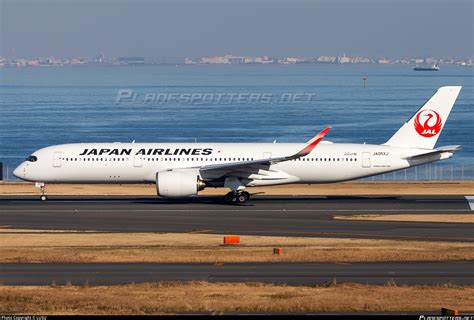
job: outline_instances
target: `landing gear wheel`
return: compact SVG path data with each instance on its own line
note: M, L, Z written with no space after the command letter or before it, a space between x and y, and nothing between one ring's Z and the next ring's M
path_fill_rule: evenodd
M227 203L245 203L250 198L250 194L247 192L246 191L240 192L232 191L234 192L230 192L225 195L224 200Z
M48 199L46 195L41 195L40 198L41 201L47 201Z
M240 193L239 194L237 198L237 199L239 203L243 203L247 202L250 198L250 194L248 192L244 191Z
M237 199L238 203L245 203L249 198L249 193L247 192L242 192L237 195Z
M224 200L226 203L230 203L235 202L235 194L232 192L227 193L224 197Z

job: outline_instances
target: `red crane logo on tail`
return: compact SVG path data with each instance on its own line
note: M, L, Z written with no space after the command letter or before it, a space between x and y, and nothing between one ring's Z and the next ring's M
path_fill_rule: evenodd
M414 125L415 129L421 136L426 137L432 137L437 135L441 131L442 123L442 119L436 111L430 109L426 109L419 112L416 116L414 121Z

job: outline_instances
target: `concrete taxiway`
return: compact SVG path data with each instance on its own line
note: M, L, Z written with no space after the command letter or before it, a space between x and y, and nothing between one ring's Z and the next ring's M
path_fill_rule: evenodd
M342 264L322 263L303 264L277 263L250 263L217 265L213 264L184 264L128 263L120 264L116 263L94 264L0 264L0 283L7 285L49 285L53 283L58 285L69 283L76 285L90 284L103 285L165 281L197 281L224 282L250 282L283 283L293 285L309 285L328 283L335 280L338 284L344 282L378 284L383 284L392 281L398 284L442 284L449 283L461 285L474 285L474 261L467 262L437 262L371 263Z
M323 237L344 237L459 241L474 241L474 223L398 222L333 220L334 215L411 213L420 215L437 213L474 214L467 199L461 196L343 197L334 196L328 197L254 196L246 205L228 205L223 203L220 197L200 197L171 200L152 197L53 197L45 202L39 201L37 197L19 196L15 197L0 197L0 226L14 229L73 230L89 230L113 232L196 232L227 234Z

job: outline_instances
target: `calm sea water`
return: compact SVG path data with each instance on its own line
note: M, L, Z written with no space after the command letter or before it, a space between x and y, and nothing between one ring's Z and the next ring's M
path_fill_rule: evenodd
M53 144L80 142L112 142L117 141L158 142L163 141L190 142L194 141L259 142L304 142L328 124L334 127L326 139L334 142L383 143L442 85L462 85L463 89L459 97L437 145L461 144L464 148L454 158L443 163L459 171L462 164L464 178L474 178L474 170L469 170L474 158L473 130L474 126L474 68L443 65L440 72L415 72L408 66L352 65L266 65L227 66L150 66L122 67L103 66L34 68L0 68L0 161L9 166L14 166L36 149ZM131 90L138 96L135 102L129 100L116 104L118 90ZM151 100L156 96L162 97L176 93L174 101L140 103L148 93ZM176 96L183 100L194 93L196 102L176 101ZM209 101L201 103L197 97L206 93ZM363 86L362 76L367 76L367 88ZM301 101L288 101L292 97Z

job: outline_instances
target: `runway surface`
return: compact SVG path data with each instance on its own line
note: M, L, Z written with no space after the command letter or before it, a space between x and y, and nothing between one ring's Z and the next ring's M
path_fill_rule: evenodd
M226 264L222 265L208 264L155 264L151 263L123 264L0 264L0 283L6 285L36 285L65 284L69 282L75 285L89 284L104 285L165 281L190 281L194 280L216 282L253 282L284 283L294 285L326 284L334 279L339 283L345 282L379 284L383 284L392 281L398 284L442 284L449 283L463 285L474 285L474 262L423 262L401 263L373 263L339 264L324 263L310 264L276 264L262 263Z
M0 226L21 229L93 230L97 231L134 232L200 232L226 234L325 237L342 237L404 239L422 239L456 241L474 241L474 224L458 223L394 222L366 221L348 221L334 220L332 216L370 213L375 214L388 214L405 213L426 214L439 213L474 214L465 197L288 197L255 196L246 205L228 205L221 202L219 197L203 197L174 200L165 200L152 197L135 198L113 197L79 197L73 198L53 197L46 202L41 202L35 197L0 198Z
M122 232L197 232L227 234L324 237L342 237L404 239L422 239L456 241L474 241L474 224L458 223L394 222L366 221L342 221L333 219L334 215L415 213L420 215L437 213L474 214L464 197L317 197L283 197L255 196L246 205L228 205L221 202L219 197L203 197L167 200L150 197L137 198L131 197L79 197L73 198L55 197L45 202L41 202L35 197L0 198L0 226L11 228L24 229L86 230Z

